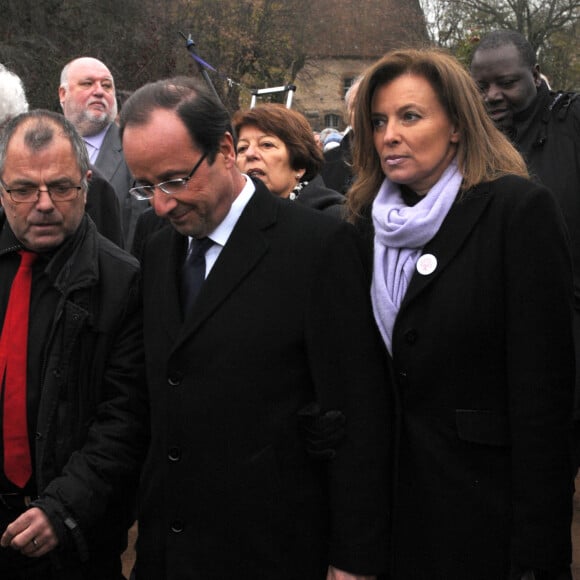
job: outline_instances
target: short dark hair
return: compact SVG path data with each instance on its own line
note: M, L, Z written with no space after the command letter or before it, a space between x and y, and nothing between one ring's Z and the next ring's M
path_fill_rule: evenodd
M27 147L34 151L40 151L51 144L56 134L64 136L70 143L81 174L81 185L86 192L88 188L87 173L90 168L90 162L84 141L77 131L72 123L61 114L47 110L39 109L23 113L11 119L5 126L0 137L0 176L4 173L7 149L9 144L17 129L21 126L27 124L24 140Z
M314 178L321 170L323 163L323 155L314 138L313 131L304 115L281 104L267 103L245 111L239 111L234 114L233 125L238 135L244 126L254 126L268 134L276 136L283 142L288 150L290 167L295 170L305 168L303 179L308 181Z
M206 85L196 79L188 77L175 77L146 84L131 95L124 104L120 116L120 126L121 138L126 127L133 125L143 125L147 123L153 111L157 109L173 110L185 125L194 144L207 154L209 163L213 163L219 150L221 140L225 133L229 133L235 138L228 112L223 105L208 89Z
M532 68L537 65L537 60L535 52L529 41L519 32L511 30L498 30L485 35L477 45L473 54L483 50L494 49L509 45L513 45L517 50L520 56L523 65Z

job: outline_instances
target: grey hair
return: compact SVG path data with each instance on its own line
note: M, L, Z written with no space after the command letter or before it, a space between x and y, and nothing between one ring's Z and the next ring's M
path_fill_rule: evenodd
M61 72L60 79L60 86L67 88L68 88L68 73L70 66L70 65L73 61L68 62L63 68Z
M0 128L12 118L22 113L27 112L29 107L22 82L18 76L7 69L2 65L0 65Z
M33 151L39 151L50 145L58 133L68 139L70 143L81 174L81 185L84 191L88 191L88 182L86 175L90 168L90 163L86 147L82 138L75 129L74 125L61 114L46 110L37 109L29 112L22 113L9 121L0 135L0 177L3 176L8 146L18 128L25 124L24 144Z

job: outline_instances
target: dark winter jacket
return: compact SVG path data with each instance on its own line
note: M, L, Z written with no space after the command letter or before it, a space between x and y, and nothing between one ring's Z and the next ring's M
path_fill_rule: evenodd
M514 126L510 135L514 144L523 156L527 164L532 178L550 189L562 210L569 234L574 270L575 306L576 362L577 369L575 413L576 419L580 419L580 99L576 93L551 92L543 82L531 106L514 118Z
M310 208L322 211L327 214L342 219L344 216L344 205L345 197L333 189L329 189L325 184L321 176L317 175L303 188L296 200L300 204Z
M59 545L51 556L62 580L88 577L83 571L90 570L90 578L102 580L120 577L120 555L126 546L127 530L133 521L135 490L147 442L147 416L143 367L142 331L139 292L139 269L136 260L98 233L93 222L86 215L77 232L56 251L43 272L59 295L56 311L46 311L46 344L41 365L40 386L41 392L36 425L34 474L39 498L32 503L46 512L59 538ZM8 226L3 211L0 215L0 230Z
M353 133L351 129L344 136L339 146L329 150L324 153L324 164L321 171L321 175L327 187L335 190L342 194L346 194L352 185L355 177L353 173L352 152L352 147Z

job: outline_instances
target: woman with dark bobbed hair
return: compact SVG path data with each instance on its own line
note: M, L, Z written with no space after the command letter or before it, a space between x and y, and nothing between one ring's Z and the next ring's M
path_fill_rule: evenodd
M238 111L233 118L233 125L237 135L237 163L240 170L251 177L260 179L274 195L296 201L307 206L339 217L343 216L344 197L336 191L326 188L319 174L323 163L323 155L314 138L313 132L305 117L300 113L282 105L269 103L244 111Z
M389 53L365 72L355 102L354 169L357 179L348 195L349 218L366 237L372 269L371 297L376 320L388 352L398 409L393 491L392 580L481 580L570 578L570 528L573 475L570 446L574 377L571 267L565 227L553 196L544 188L529 181L522 158L491 122L474 81L454 58L437 50L402 50Z

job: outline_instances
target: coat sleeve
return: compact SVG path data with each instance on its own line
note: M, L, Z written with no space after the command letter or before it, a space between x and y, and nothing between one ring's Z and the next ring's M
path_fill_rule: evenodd
M93 167L93 175L90 181L87 194L86 211L95 223L99 232L120 247L124 246L121 219L121 211L117 197L113 188L106 179L99 174L97 170Z
M123 283L124 276L118 270L116 279L110 276L109 284L118 283L126 292L118 308L100 303L101 309L110 309L107 318L110 322L97 330L98 338L94 346L90 368L81 369L81 375L87 380L96 402L83 401L92 410L84 440L80 447L72 453L59 475L47 483L35 504L46 512L55 527L61 542L71 537L82 560L87 558L87 532L94 532L96 524L103 525L103 514L110 512L112 505L130 503L135 496L141 466L148 441L148 429L146 387L144 377L141 306L138 291L138 277L136 269L130 286ZM115 526L130 525L133 521L121 522L132 510L128 504L126 513L117 513ZM64 419L74 423L79 418L69 417ZM100 296L101 302L107 298L106 294Z
M529 195L522 195L513 206L507 225L504 254L506 309L507 376L509 392L509 411L512 451L512 494L513 502L512 563L524 569L550 569L569 564L571 555L570 528L572 510L573 474L570 452L574 378L574 356L572 330L572 278L567 236L560 211L549 191L535 186Z
M325 241L309 305L306 324L308 357L317 397L322 410L338 409L346 416L346 434L328 468L331 531L328 561L337 568L357 574L377 574L385 569L388 551L387 533L388 525L388 464L390 437L389 379L385 368L386 354L374 323L368 287L353 226L342 224Z

